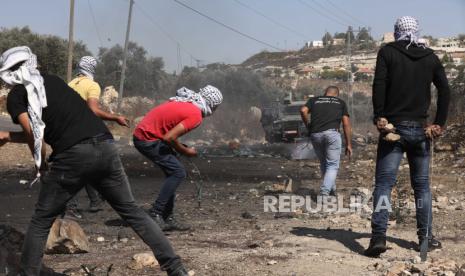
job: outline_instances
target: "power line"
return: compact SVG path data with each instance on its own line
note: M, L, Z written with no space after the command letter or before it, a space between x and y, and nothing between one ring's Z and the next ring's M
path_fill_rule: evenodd
M266 15L254 8L238 0L234 0L235 2L244 7L259 15L264 18L278 26L279 26L282 28L287 30L300 37L305 39L309 38L307 36L281 23Z
M343 26L347 26L348 25L340 21L339 20L326 15L317 9L306 2L305 2L302 0L298 0L301 4L314 11L315 12L316 12L323 17L328 19L338 24Z
M180 1L176 0L173 1L184 7L200 15L205 18L206 18L215 23L238 34L249 39L261 44L279 51L285 51L268 43L244 33L232 27L221 22L216 19L209 16L195 9Z
M103 47L103 45L100 33L98 29L98 25L96 21L96 20L91 4L90 0L88 0L88 5L93 21L94 27L96 31L97 36L100 43L100 46Z
M325 11L326 14L327 12L327 16L330 16L337 19L338 20L342 20L340 21L346 23L346 25L352 25L353 22L349 21L344 18L340 17L336 15L333 15L333 11L327 8L321 4L317 1L313 0L311 0L314 4L318 5L321 9L321 10Z
M168 38L172 41L183 51L187 54L193 59L196 60L201 60L197 58L184 47L183 47L181 43L176 39L167 31L156 21L154 20L152 16L145 11L142 6L140 6L136 1L135 5L138 10L158 29Z
M327 2L341 12L347 16L360 23L363 25L367 25L364 22L353 16L349 13L335 4L331 1L330 0L326 0Z

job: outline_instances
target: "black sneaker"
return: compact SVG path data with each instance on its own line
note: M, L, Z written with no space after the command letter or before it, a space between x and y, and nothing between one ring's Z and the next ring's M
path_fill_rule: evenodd
M166 231L167 230L167 226L164 219L163 219L162 215L155 213L151 211L149 211L149 215L158 225L162 231Z
M375 236L371 238L370 242L369 247L365 250L364 255L370 257L377 257L382 253L383 253L387 250L386 243L386 237L377 237Z
M168 276L187 276L189 275L185 267L181 265L181 266L176 269L172 271L167 271Z
M174 216L175 215L171 214L164 220L166 225L166 230L164 231L186 231L191 229L191 226L187 224L179 222Z
M88 211L92 213L95 213L103 210L103 208L105 201L101 199L97 200L99 201L94 202L90 202L89 208Z
M76 219L82 219L83 217L83 216L79 211L77 208L67 208L63 216L63 218Z
M442 243L439 241L433 236L434 237L429 238L428 241L428 252L430 252L436 249L441 249L442 247ZM416 251L418 252L420 251L420 247L423 241L424 241L424 236L423 238L419 238L419 243L417 247L416 246Z

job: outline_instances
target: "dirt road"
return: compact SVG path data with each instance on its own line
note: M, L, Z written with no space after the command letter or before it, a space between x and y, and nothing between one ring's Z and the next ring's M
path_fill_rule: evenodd
M299 212L277 215L263 211L263 198L266 190L276 182L278 175L292 177L299 187L295 194L312 195L318 191L319 181L318 167L315 161L291 161L278 156L254 157L216 157L194 159L203 177L203 190L200 208L198 204L196 184L200 183L198 175L191 171L195 169L189 162L185 161L191 177L178 190L177 208L181 218L194 226L194 230L186 233L170 233L169 238L189 269L194 271L196 275L383 275L400 265L408 270L415 265L417 253L413 248L416 243L416 236L414 212L400 213L390 223L388 252L378 259L367 258L360 254L369 242L370 222L368 217L355 214L314 214ZM95 275L105 275L109 266L113 265L110 275L165 275L157 268L133 270L127 268L133 254L149 250L134 234L131 230L123 225L116 214L107 205L104 211L94 214L84 212L84 217L80 222L91 242L91 253L75 255L45 255L45 263L58 272L65 272L70 275L86 275L81 268L83 264L92 269ZM465 196L465 188L459 179L464 171L463 167L455 168L452 172L449 166L435 168L436 176L433 180L435 196L446 196L446 204L435 209L434 220L436 236L443 241L444 249L429 253L429 262L434 263L440 260L452 260L462 266L465 254L465 223L463 211ZM25 191L19 183L19 179L29 179L32 163L25 146L7 145L2 148L0 184L0 224L10 225L25 232L37 196L39 185ZM148 208L160 188L162 173L128 146L121 146L121 154L136 198L142 207ZM372 147L368 148L368 153L350 162L343 160L338 182L338 194L348 196L354 189L362 187L371 189L374 169ZM400 172L397 197L411 198L407 171L404 167ZM88 202L81 191L80 198L80 207L86 209ZM117 239L121 235L130 237L128 242L122 242ZM97 237L104 237L106 241L98 242Z

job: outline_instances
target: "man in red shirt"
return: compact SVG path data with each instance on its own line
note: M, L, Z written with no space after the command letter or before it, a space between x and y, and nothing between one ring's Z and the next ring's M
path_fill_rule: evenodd
M149 211L150 216L158 223L162 230L169 231L177 230L182 231L190 230L190 226L180 223L174 218L173 213L176 189L179 185L186 177L186 170L176 156L176 152L188 156L193 157L197 155L196 149L187 147L178 141L178 138L199 126L202 122L203 118L212 114L221 103L223 99L221 92L215 87L209 85L201 89L199 93L197 93L184 87L177 91L177 96L172 98L168 101L152 109L142 120L137 126L134 132L134 145L138 151L157 165L162 169L166 176L158 197Z

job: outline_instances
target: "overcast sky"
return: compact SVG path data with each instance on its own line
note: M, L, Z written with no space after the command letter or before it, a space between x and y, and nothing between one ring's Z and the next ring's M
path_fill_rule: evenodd
M422 34L429 34L435 37L446 37L465 32L465 0L273 0L178 0L219 21L269 45L264 45L244 37L216 24L171 0L135 0L131 33L131 39L146 48L150 55L163 57L167 71L176 70L178 64L177 41L180 45L182 65L195 65L195 58L208 62L240 63L248 57L265 49L273 51L271 47L290 49L299 49L307 40L320 40L325 31L332 33L345 31L348 25L371 27L374 38L380 38L383 33L392 31L395 19L403 15L411 15L417 17L422 29ZM100 46L111 46L118 43L123 45L128 14L129 0L75 0L75 39L83 41L94 54ZM69 0L2 0L0 10L0 27L29 27L34 31L43 34L52 34L67 38L68 32ZM268 18L268 20L240 4L245 4Z

